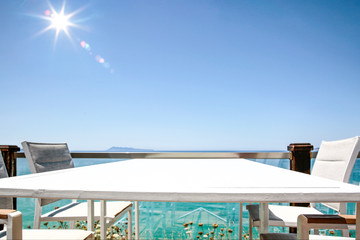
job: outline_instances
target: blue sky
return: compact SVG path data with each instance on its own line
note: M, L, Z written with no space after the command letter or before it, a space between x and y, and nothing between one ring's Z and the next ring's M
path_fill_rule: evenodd
M55 41L55 28L38 34L51 24L44 19L46 10L61 11L64 1L4 0L0 3L0 100L2 104L0 144L19 144L23 140L43 142L67 142L72 150L103 150L115 146L121 146L167 150L285 150L288 144L294 142L311 142L316 148L323 140L333 140L360 135L360 93L360 1L323 0L313 1L232 1L148 0L120 1L114 0L98 1L69 0L65 2L65 15L77 11L69 20L78 27L67 27L70 38L62 30ZM91 48L85 49L80 45L83 40Z

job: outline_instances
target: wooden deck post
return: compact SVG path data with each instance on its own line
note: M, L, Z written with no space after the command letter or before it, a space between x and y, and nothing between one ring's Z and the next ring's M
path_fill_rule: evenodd
M16 165L17 161L16 162L16 157L15 153L21 150L20 149L18 146L14 145L0 145L0 149L6 166L9 177L16 176L17 174L17 169ZM16 208L16 198L14 198L13 207L15 210Z
M311 150L313 150L313 146L309 143L291 143L288 147L288 151L290 151L290 170L296 171L304 173L310 174L311 156Z
M313 150L313 146L309 143L292 143L287 147L290 152L290 170L296 171L304 173L310 174L311 162L311 151ZM290 203L291 206L309 206L309 203ZM296 228L290 228L290 232L292 233L296 233Z

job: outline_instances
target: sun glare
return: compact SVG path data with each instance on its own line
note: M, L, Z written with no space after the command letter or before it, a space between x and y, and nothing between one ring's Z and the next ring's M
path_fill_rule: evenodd
M66 32L67 32L67 27L71 25L72 24L69 20L69 16L64 15L64 13L63 12L59 13L56 13L56 12L52 14L51 19L51 28L53 28L57 30L58 31L62 30Z
M80 9L71 13L66 14L65 11L65 1L60 11L56 11L53 6L49 3L49 7L50 9L44 11L44 16L42 18L50 22L50 24L46 28L42 30L39 34L41 34L52 29L55 30L55 37L54 42L56 43L58 37L60 33L60 32L64 32L71 41L71 37L69 32L69 28L72 27L79 27L71 21L71 18L83 9Z

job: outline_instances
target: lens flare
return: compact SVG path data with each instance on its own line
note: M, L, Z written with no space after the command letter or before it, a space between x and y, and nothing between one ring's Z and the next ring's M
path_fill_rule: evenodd
M84 9L82 8L81 8L77 10L70 13L65 13L65 8L66 2L64 1L62 6L60 10L56 11L54 7L53 7L49 1L49 7L50 8L44 11L42 16L36 16L41 18L50 22L50 24L44 29L37 34L35 35L39 35L44 33L50 30L55 30L55 33L54 46L57 41L60 32L64 32L71 41L72 39L69 32L70 27L80 27L71 21L72 17L76 15L78 13Z
M96 62L101 64L104 68L109 69L110 69L110 73L112 74L114 73L114 69L110 68L110 63L106 61L105 60L101 55L97 54L94 58ZM80 44L83 49L87 50L87 51L89 54L90 55L94 54L89 50L90 46L86 41L80 41Z
M47 9L47 10L44 11L45 16L50 16L51 15L51 11Z
M105 62L104 58L100 57L102 56L97 56L96 59L99 63L104 63Z
M80 43L81 47L88 51L91 51L90 45L84 41L81 41Z

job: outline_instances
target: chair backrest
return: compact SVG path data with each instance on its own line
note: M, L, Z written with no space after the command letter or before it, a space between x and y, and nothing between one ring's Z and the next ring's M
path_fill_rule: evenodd
M66 169L75 167L70 153L70 152L66 143L37 143L24 141L22 144L25 156L28 162L30 169L31 173L37 173L58 170Z
M70 152L66 143L37 143L25 141L21 143L24 151L25 156L27 160L31 173L38 173L71 168L74 168L74 164ZM57 201L60 199L40 199L40 205L43 206Z
M12 198L1 197L0 200L0 209L13 209L13 202ZM5 163L2 156L1 151L0 152L0 178L4 178L8 177L8 174L6 168Z
M358 136L356 137L334 141L322 141L321 145L316 158L311 174L317 176L348 183L358 154L360 149L360 137ZM341 207L339 203L328 203L323 205L325 205L337 211L340 211L342 207Z

